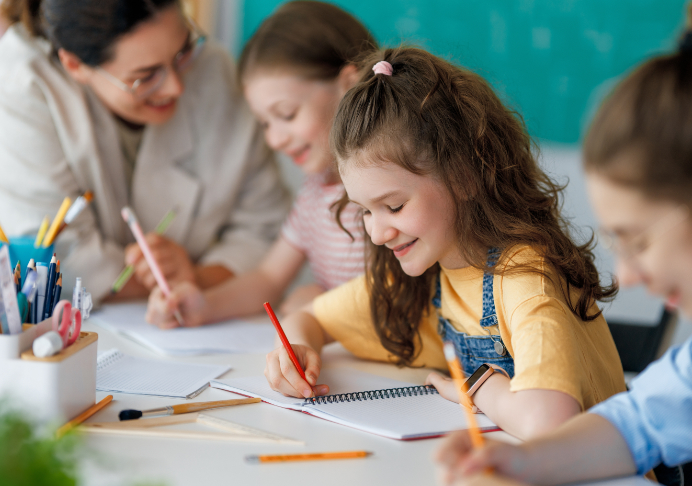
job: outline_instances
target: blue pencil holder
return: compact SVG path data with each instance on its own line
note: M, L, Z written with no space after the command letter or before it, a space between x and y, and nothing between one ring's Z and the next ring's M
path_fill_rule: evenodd
M22 276L24 276L29 260L33 258L35 262L44 262L49 263L54 251L54 245L44 248L42 247L34 248L35 237L16 236L14 237L8 237L9 241L9 252L12 269L15 268L17 261L21 261Z

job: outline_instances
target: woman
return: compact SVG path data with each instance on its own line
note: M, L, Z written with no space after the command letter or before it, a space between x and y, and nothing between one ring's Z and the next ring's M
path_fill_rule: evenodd
M10 235L35 234L44 215L53 215L66 195L73 198L90 189L94 194L94 202L59 237L56 248L68 283L81 275L95 299L104 297L125 263L135 263L136 275L120 293L125 297L147 296L155 281L135 244L121 216L121 207L131 205L145 230L152 230L165 213L175 207L178 216L164 237L148 235L157 260L170 283L188 280L205 288L256 265L276 235L288 208L287 193L281 184L276 166L234 81L234 69L228 57L219 47L208 45L199 29L184 16L177 0L9 0L3 8L13 24L0 40L0 212L3 225Z

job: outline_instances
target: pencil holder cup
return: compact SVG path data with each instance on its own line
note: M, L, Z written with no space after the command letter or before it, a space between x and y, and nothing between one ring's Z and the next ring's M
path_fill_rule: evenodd
M36 325L25 325L22 333L10 335L0 334L0 397L8 397L15 404L37 419L44 423L64 422L77 416L95 403L97 344L98 334L91 332L82 332L76 342L53 356L46 358L36 358L31 348L34 340L52 329L52 322L48 319Z
M54 251L54 244L46 248L41 246L37 248L34 247L35 238L23 236L17 236L13 237L9 237L9 251L12 270L16 265L17 261L21 262L22 273L23 275L30 259L34 259L35 262L44 262L49 263Z

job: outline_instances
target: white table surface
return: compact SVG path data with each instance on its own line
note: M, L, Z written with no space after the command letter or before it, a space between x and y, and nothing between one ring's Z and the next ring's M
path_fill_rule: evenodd
M88 452L83 469L86 485L132 484L147 480L153 484L184 485L251 484L286 486L323 483L331 486L369 484L418 485L436 484L435 466L431 458L443 439L400 441L384 438L264 403L208 411L204 413L301 441L306 445L256 443L209 440L171 439L84 434ZM87 321L82 329L97 332L99 352L115 347L126 354L195 363L228 364L233 368L223 377L236 377L262 375L265 359L263 354L221 354L192 357L162 358L140 345ZM351 368L399 380L422 384L429 370L423 369L398 368L392 365L358 360L337 343L325 348L323 363L324 368ZM112 403L91 418L86 423L117 421L118 413L125 408L142 410L181 403L230 399L238 396L218 389L208 388L192 400L181 400L115 393ZM259 465L247 464L243 458L249 454L321 452L339 450L365 450L373 452L373 456L362 459ZM517 441L503 431L484 434L497 440ZM611 486L628 486L640 483L634 478L628 482L617 481ZM97 391L96 400L100 400L108 394ZM193 428L210 431L202 425L189 424Z

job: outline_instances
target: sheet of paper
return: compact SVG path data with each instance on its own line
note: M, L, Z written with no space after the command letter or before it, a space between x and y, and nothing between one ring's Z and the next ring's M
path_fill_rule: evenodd
M198 327L161 330L145 321L146 303L105 304L99 311L91 313L90 321L117 333L120 333L132 339L162 355L195 355L221 353L265 353L272 350L276 334L272 324L252 323L240 320L234 320Z
M204 389L211 380L220 376L230 370L230 366L225 366L175 362L141 358L123 354L116 349L112 349L99 354L97 361L97 382L96 389L100 391L181 398L191 398Z

